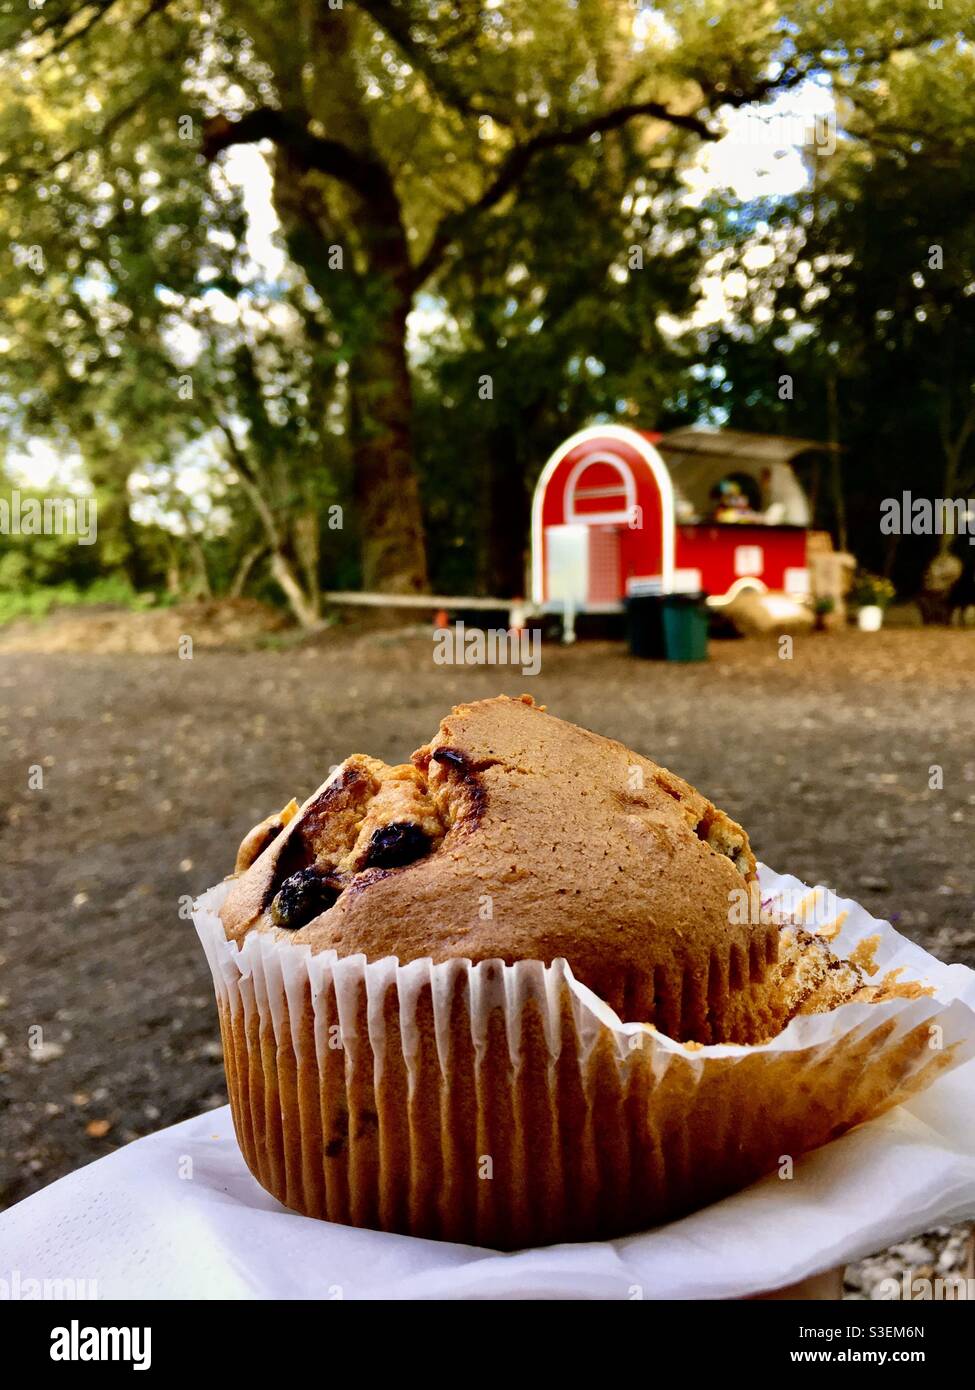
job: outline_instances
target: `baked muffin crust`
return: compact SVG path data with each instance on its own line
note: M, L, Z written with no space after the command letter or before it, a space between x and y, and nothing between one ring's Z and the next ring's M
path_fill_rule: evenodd
M614 741L555 718L531 700L500 697L457 706L410 764L391 767L359 753L347 759L234 882L221 914L228 937L239 940L250 931L274 932L282 941L374 959L468 958L474 961L566 958L578 978L624 1016L707 1042L718 1035L731 998L759 990L777 953L777 928L769 921L732 923L730 905L757 876L746 832L683 779ZM324 880L327 905L309 918L287 917L294 898L306 912L316 905L292 876L304 874Z

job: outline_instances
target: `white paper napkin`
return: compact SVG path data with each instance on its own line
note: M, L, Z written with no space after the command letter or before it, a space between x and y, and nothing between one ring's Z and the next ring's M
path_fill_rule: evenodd
M664 1228L611 1242L557 1246L509 1254L346 1227L302 1217L283 1208L250 1176L237 1149L228 1107L197 1117L129 1145L49 1186L0 1217L0 1297L24 1298L56 1293L109 1298L530 1299L736 1298L783 1287L936 1226L975 1217L975 1060L943 1075L915 1100L796 1160L790 1181L771 1175L749 1189ZM939 996L959 998L975 1008L975 973L960 966L946 967L886 927L878 959L884 967L902 963L937 982ZM862 908L856 908L836 945L842 955L874 922ZM763 884L798 885L796 880L763 873Z
M937 1224L975 1216L975 1062L939 1079L921 1098L797 1161L792 1181L770 1177L729 1199L654 1232L600 1244L565 1245L510 1254L356 1229L314 1220L287 1211L259 1186L242 1163L226 1106L131 1144L49 1186L0 1217L0 1279L29 1297L28 1280L74 1281L100 1298L594 1299L738 1297L794 1283L812 1273L851 1261Z

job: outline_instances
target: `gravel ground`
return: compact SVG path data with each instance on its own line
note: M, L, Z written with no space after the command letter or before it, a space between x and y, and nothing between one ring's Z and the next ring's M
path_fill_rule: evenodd
M797 637L792 659L781 659L775 641L714 641L708 665L682 666L634 662L617 643L545 646L540 675L434 665L429 635L329 633L311 644L256 651L196 650L195 656L4 653L0 661L0 833L3 837L0 1038L0 1204L13 1202L123 1143L226 1101L209 976L192 927L178 916L180 900L224 876L245 829L294 794L301 799L351 750L399 761L433 734L440 716L459 699L528 690L554 712L624 741L680 772L746 825L761 859L856 898L943 959L975 963L971 829L975 805L973 706L975 632L891 629L873 637L852 632ZM930 1232L848 1270L848 1295L866 1298L880 1279L903 1269L963 1272L971 1250L967 1231ZM27 1050L28 1029L40 1025L44 1045Z

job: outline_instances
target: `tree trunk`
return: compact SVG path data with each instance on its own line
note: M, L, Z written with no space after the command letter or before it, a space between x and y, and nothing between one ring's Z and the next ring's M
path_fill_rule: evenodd
M186 541L190 556L194 579L192 587L192 594L193 598L211 599L213 594L204 550L197 536L189 532Z
M284 593L301 627L307 630L312 630L320 626L320 617L314 602L308 598L287 559L281 552L274 552L271 557L270 568L273 577Z
M355 502L360 538L364 589L392 593L422 593L428 586L423 529L418 483L413 463L412 393L406 358L406 305L398 304L376 328L373 337L350 362L351 440L355 473Z
M256 471L237 442L232 429L214 412L214 420L226 441L228 463L238 478L253 506L267 537L272 556L270 566L272 576L282 589L296 619L304 629L313 629L320 625L319 601L317 591L307 594L285 552L285 543L279 524L258 480Z
M950 426L950 400L946 395L942 417L941 440L945 458L945 466L942 493L944 499L953 499L961 481L962 460L965 451L975 431L975 407L966 414L956 435L952 437ZM939 538L938 553L939 558L949 554L956 538L956 533L946 529Z
M827 379L827 400L828 442L832 446L829 463L838 548L842 552L848 551L848 541L846 505L839 448L839 418L836 367L831 367Z
M508 425L492 430L490 438L488 569L489 593L503 597L524 597L525 585L525 548L528 531L528 496L515 432Z
M267 554L267 545L259 544L250 548L241 559L228 590L228 598L236 599L241 597L247 582L256 563Z
M423 592L429 587L420 496L413 455L412 390L406 350L407 318L412 306L414 272L396 190L390 173L373 164L371 187L355 199L355 211L341 233L320 190L285 147L275 151L274 200L291 256L303 269L328 308L348 350L349 422L354 478L355 519L359 533L363 588L392 594ZM333 268L329 254L333 246L342 246L344 262Z
M143 573L142 558L135 540L135 533L130 513L128 491L128 474L119 470L112 459L105 465L95 458L85 457L86 472L92 486L97 510L98 534L98 548L102 570L120 569L136 590L149 582Z
M317 510L304 511L295 518L292 527L292 546L300 573L304 582L304 589L316 611L320 609L319 565L320 561L319 536L319 520Z

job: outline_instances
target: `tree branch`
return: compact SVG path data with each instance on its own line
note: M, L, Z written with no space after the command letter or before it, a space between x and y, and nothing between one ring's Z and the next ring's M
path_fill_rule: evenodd
M740 80L734 73L712 81L710 74L691 71L689 74L705 94L709 106L723 105L738 108L760 102L770 95L794 89L816 73L841 76L851 68L863 68L881 65L899 54L913 51L941 37L934 27L871 51L829 59L823 58L817 50L798 56L776 76L767 76L752 80Z
M58 37L49 48L36 56L35 63L44 63L51 58L55 58L87 35L118 4L118 0L89 0L89 4L83 4L71 14L51 14L31 30L31 38L37 39L48 33L57 33ZM149 8L129 25L133 33L170 6L173 0L150 0ZM68 25L90 8L92 12L82 25L68 33Z
M157 14L167 9L172 0L151 0L149 7L132 25L133 31L140 29L152 18Z
M417 288L440 266L451 246L482 213L495 206L522 178L534 157L543 150L582 144L593 136L623 127L636 117L649 116L713 142L723 134L697 114L674 112L658 101L629 103L575 126L542 132L515 146L502 161L494 178L479 199L467 207L446 215L437 227L429 247L413 271L413 286ZM853 65L870 66L889 60L894 54L919 48L938 36L934 30L927 30L874 52L833 62L816 61L812 56L777 75L738 85L731 79L715 84L703 76L694 77L709 108L724 106L738 108L760 102L772 94L800 86L816 69L837 74ZM367 0L370 6L385 13L391 8L387 0Z
M44 60L64 52L71 44L81 39L95 27L116 4L118 0L101 0L92 14L81 26L67 34L62 32L61 36L43 56ZM68 15L62 28L66 28L73 15Z
M443 60L443 56L458 40L448 44L426 45L413 36L411 18L392 0L357 0L358 7L372 18L400 50L412 67L426 79L431 89L443 100L461 114L475 118L486 115L499 124L506 126L510 124L510 117L499 109L476 101L457 77L454 68ZM477 31L477 21L459 36L460 41L474 37Z
M702 119L692 114L675 112L656 100L623 105L572 126L543 131L514 146L499 164L495 176L478 199L463 209L447 214L436 229L429 248L414 269L413 286L418 288L441 263L452 245L485 212L497 205L520 181L537 155L551 149L584 145L595 135L618 129L637 117L650 117L695 134L702 139L714 141L720 138L720 132L714 130Z
M392 191L392 181L386 168L377 160L357 153L339 141L315 135L302 120L275 108L258 108L233 121L220 114L204 121L202 151L207 161L212 161L218 154L234 145L254 143L266 139L287 148L305 170L322 172L339 180L371 202L385 202Z
M53 57L57 57L75 43L81 40L118 4L120 0L89 0L89 4L83 5L72 13L53 15L33 31L35 37L48 33L60 33L55 42L34 60L38 63L42 63ZM148 9L130 25L134 33L156 14L167 8L172 0L151 0ZM88 8L92 8L93 12L81 25L67 33L70 23Z
M61 165L71 161L81 154L93 149L105 150L111 137L130 119L144 110L148 99L161 84L154 82L139 92L135 98L116 110L92 136L74 147L52 157L47 165L32 167L7 161L0 161L0 174L37 180L47 177ZM176 59L178 49L171 49L160 54L159 60L162 68L171 58Z
M244 487L264 528L271 546L275 550L279 550L282 544L280 531L272 510L260 487L259 481L244 452L238 444L231 427L220 415L217 410L211 408L210 413L228 446L228 462Z
M948 132L944 138L935 138L929 129L902 123L894 123L884 119L885 103L865 100L863 95L850 88L843 88L843 96L865 124L860 130L848 123L844 131L848 137L890 153L899 154L906 158L922 157L928 161L937 159L949 166L955 166L965 157L968 145L975 136L975 122L969 119L967 126L960 124L955 132ZM923 152L910 147L916 143L923 145Z
M268 553L269 548L266 543L258 543L245 552L238 565L226 595L230 598L237 598L241 597L249 577L256 563Z
M63 32L73 20L90 8L94 8L98 16L116 0L86 0L81 5L65 10L52 8L45 12L37 10L22 37L37 39L51 33ZM40 61L50 53L49 49L37 59Z

